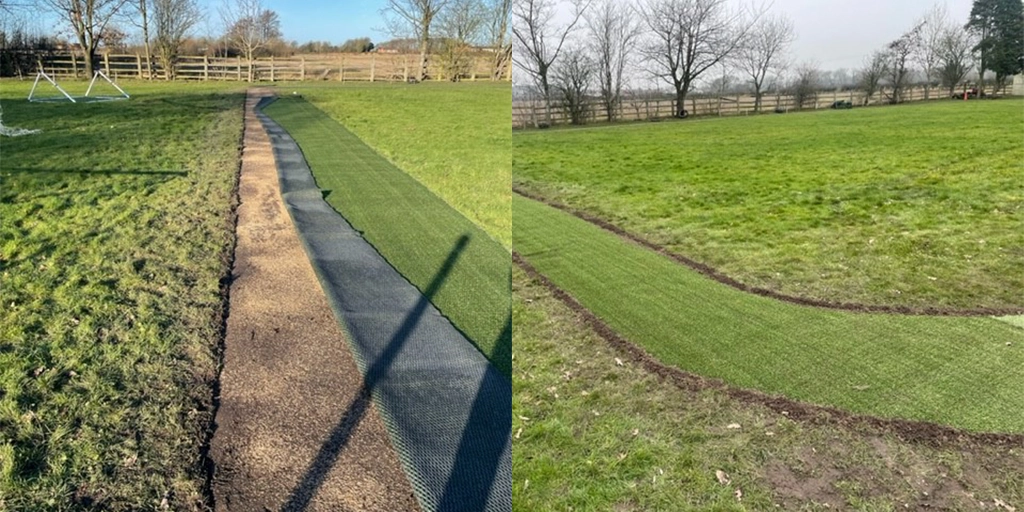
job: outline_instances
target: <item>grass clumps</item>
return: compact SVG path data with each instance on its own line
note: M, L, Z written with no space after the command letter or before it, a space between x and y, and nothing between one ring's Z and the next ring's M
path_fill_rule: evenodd
M0 507L12 510L145 509L205 510L203 446L212 416L212 385L218 370L216 354L222 309L221 281L227 274L233 235L230 211L237 167L243 96L222 86L184 87L180 84L130 84L131 101L82 104L29 104L23 100L28 84L4 83L4 122L43 130L40 134L3 140L0 171L0 361Z

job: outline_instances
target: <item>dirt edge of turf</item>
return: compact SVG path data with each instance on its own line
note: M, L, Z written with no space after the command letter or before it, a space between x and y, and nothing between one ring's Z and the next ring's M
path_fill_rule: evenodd
M533 200L563 211L612 233L630 242L637 244L661 254L678 263L682 264L703 275L720 283L741 291L797 305L861 313L877 313L914 316L1003 316L1024 315L1024 307L1016 308L968 308L891 306L827 301L784 294L777 291L745 284L708 265L671 251L662 245L652 242L593 215L561 203L550 200L514 185L512 191L525 198Z
M543 285L559 300L569 308L613 348L628 360L680 388L691 391L716 390L744 403L763 406L790 419L814 424L831 425L857 429L867 429L891 434L908 443L916 443L938 448L949 447L964 447L972 445L1024 447L1024 434L973 432L934 423L858 414L829 406L806 403L780 396L767 394L756 390L736 387L717 379L708 378L662 363L640 347L624 338L596 315L538 271L518 253L513 251L513 261L532 279Z
M220 302L211 319L212 323L217 326L217 337L213 345L213 355L215 359L215 372L214 379L210 384L211 394L208 402L203 404L210 414L200 449L200 455L204 480L202 488L206 506L211 510L215 510L215 497L213 484L216 471L216 465L212 455L212 443L216 428L216 418L220 403L220 378L224 365L224 354L230 303L230 290L232 285L238 239L237 231L238 223L238 209L241 203L239 189L242 166L245 135L245 112L247 95L242 93L240 103L242 114L239 120L243 128L238 134L236 153L236 163L232 176L232 184L229 207L224 224L230 235L228 243L220 256L222 267L218 285Z

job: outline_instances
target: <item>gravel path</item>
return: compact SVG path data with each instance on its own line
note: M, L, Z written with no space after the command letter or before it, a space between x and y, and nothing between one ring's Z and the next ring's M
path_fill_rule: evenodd
M276 169L268 138L252 110L261 97L274 94L268 89L250 89L246 102L244 149L240 179L237 238L215 433L211 445L211 457L215 465L213 488L217 511L308 510L418 510L416 500L375 408L362 388L362 379L281 200ZM368 410L357 422L346 421L346 411Z

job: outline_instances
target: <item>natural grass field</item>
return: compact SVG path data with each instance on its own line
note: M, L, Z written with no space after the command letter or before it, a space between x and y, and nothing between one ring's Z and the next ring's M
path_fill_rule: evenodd
M386 158L419 181L507 247L511 245L511 201L509 187L511 176L511 138L510 121L511 87L508 82L446 83L427 82L419 84L309 84L280 86L280 94L285 95L295 91L337 120Z
M509 329L510 255L507 249L478 226L402 170L388 162L331 117L303 99L284 97L263 110L288 131L299 144L319 186L326 191L326 199L400 272L421 290L425 291L461 236L469 236L469 242L432 301L505 375L511 372L511 344ZM445 147L472 146L472 141L434 140L435 152L422 156L441 169L449 160L442 156ZM385 117L375 122L390 128L377 128L379 133L401 133L413 140L417 135ZM471 111L462 115L486 118L507 116L499 104L492 104L487 116ZM363 111L367 106L356 103L345 106L345 110L353 115L377 116L376 110ZM461 175L453 171L453 182L468 186L476 179L473 175ZM486 197L492 203L508 200L510 193L506 181L503 198ZM459 105L453 102L444 110L459 111ZM415 102L437 101L426 95Z
M679 253L712 266L744 283L798 296L834 301L922 307L1024 307L1024 187L1021 164L1024 159L1024 99L991 101L940 101L891 107L556 130L521 132L513 136L513 176L516 184L539 195L582 209Z
M938 448L903 442L884 433L829 424L819 425L792 420L763 406L740 402L718 391L691 392L654 376L614 350L544 288L516 268L513 273L514 370L513 375L513 501L515 510L546 511L745 510L860 511L925 510L1002 510L995 500L1020 508L1024 500L1024 449L954 444ZM731 482L721 485L715 474L723 470Z
M206 475L202 450L212 418L212 386L218 371L217 352L222 304L219 281L226 276L233 237L230 210L237 167L243 97L235 86L128 82L125 86L134 97L127 102L27 104L28 82L0 82L4 124L44 130L38 135L0 139L0 476L0 510L204 510ZM84 93L85 83L67 85Z
M678 263L559 210L516 195L513 200L515 224L514 246L531 264L624 336L663 362L703 376L722 379L727 383L817 404L830 405L858 413L934 422L974 431L1024 433L1024 329L986 317L936 317L854 313L799 306L743 292L711 280Z

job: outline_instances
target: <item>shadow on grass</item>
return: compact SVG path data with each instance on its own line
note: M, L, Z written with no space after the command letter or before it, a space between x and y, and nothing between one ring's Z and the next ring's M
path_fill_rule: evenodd
M462 235L457 241L444 262L398 329L392 336L381 354L366 371L363 385L328 438L281 510L295 512L306 510L357 427L370 407L372 391L379 382L388 375L391 366L430 304L431 298L435 295L449 275L460 255L469 242L469 236ZM489 489L495 478L500 457L505 447L499 446L481 448L469 434L469 426L488 417L496 404L486 403L478 396L472 407L452 472L441 501L441 509L451 509L453 497L458 495L462 501L456 504L462 509L473 510L481 509L487 497L487 492L478 492L480 503L474 506L462 500L466 489ZM482 388L488 379L506 379L490 365L483 378ZM502 337L511 340L511 315L506 324L507 337L503 332ZM487 460L480 461L482 452L486 455ZM511 415L510 403L506 408ZM510 347L498 349L511 351Z

